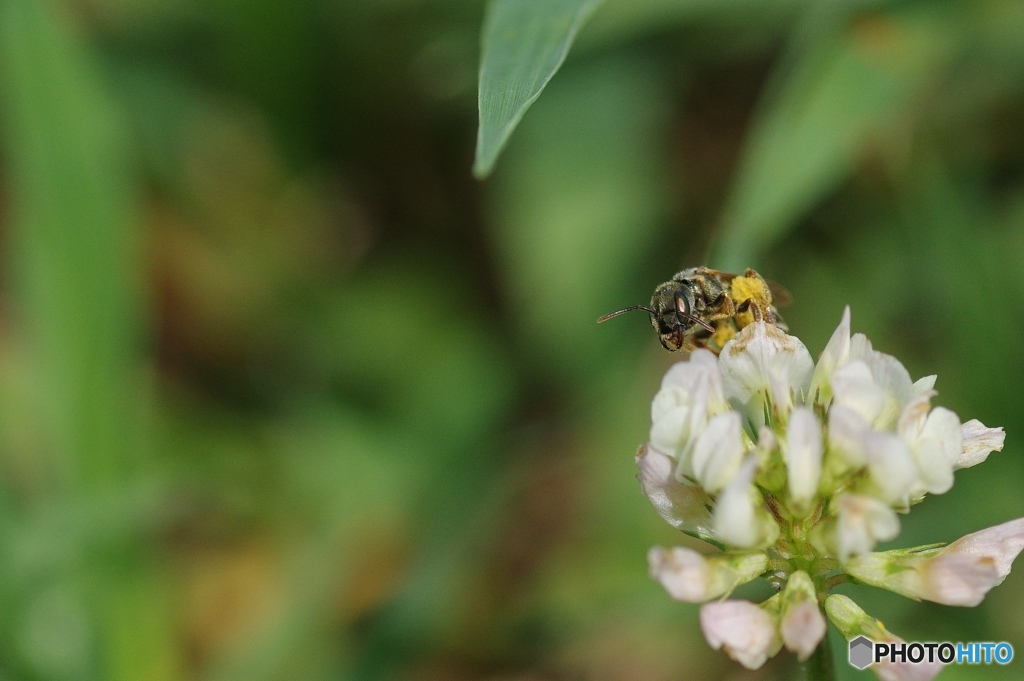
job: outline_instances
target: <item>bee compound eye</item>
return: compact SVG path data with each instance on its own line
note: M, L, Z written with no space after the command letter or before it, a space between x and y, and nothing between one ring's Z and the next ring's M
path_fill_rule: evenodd
M687 316L691 313L689 302L687 300L681 293L676 293L674 297L676 310L680 313Z

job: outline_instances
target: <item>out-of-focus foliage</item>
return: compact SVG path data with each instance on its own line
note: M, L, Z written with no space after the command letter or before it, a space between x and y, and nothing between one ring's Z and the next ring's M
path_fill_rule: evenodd
M602 0L495 0L491 5L484 23L478 99L480 116L474 172L478 177L484 177L490 173L498 155L522 117L564 61L573 40L585 20Z
M754 266L793 292L786 322L816 355L849 303L855 325L919 376L938 373L939 403L1007 430L1007 448L907 517L900 546L947 540L1024 513L1024 415L1017 406L1024 359L1024 50L1024 6L1016 0L914 0L865 2L605 0L582 29L568 59L517 129L489 181L473 180L478 60L485 7L469 0L227 2L15 0L0 4L0 209L4 271L0 339L0 679L677 679L734 677L738 668L702 641L695 607L674 603L646 575L646 548L685 542L650 509L634 479L633 450L647 435L650 399L669 363L642 314L596 327L600 314L647 299L654 286L685 265ZM951 609L860 589L856 598L903 638L923 640L1007 640L1024 652L1023 580L1017 571L977 609ZM948 669L944 678L1018 678L1013 666ZM791 678L797 663L782 654L759 677Z

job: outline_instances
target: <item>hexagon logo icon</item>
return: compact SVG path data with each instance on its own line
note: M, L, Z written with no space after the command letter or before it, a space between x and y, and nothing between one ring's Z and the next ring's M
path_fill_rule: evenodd
M863 636L859 636L849 642L849 661L851 665L861 670L869 666L873 660L873 642Z

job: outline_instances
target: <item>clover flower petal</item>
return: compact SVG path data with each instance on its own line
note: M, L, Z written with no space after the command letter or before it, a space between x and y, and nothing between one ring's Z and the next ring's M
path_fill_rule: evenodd
M732 403L739 405L743 414L757 426L765 424L765 406L769 403L777 412L787 413L795 394L802 401L808 390L813 370L813 362L805 346L796 338L788 335L775 326L764 322L758 322L748 326L724 347L719 362L725 397Z
M994 451L1002 451L1005 435L1002 427L996 428L989 428L975 418L962 425L962 450L955 464L956 469L971 467L985 461L990 453Z
M728 600L704 604L700 610L700 625L708 643L714 650L723 649L732 658L748 669L758 669L781 649L782 642L778 633L775 618L763 608L749 601L737 600Z
M796 654L801 661L807 660L827 633L827 624L817 599L813 581L805 571L798 571L790 576L781 595L780 633L785 647Z
M644 493L664 520L677 529L705 539L714 539L714 535L711 512L709 510L710 498L704 490L697 486L679 481L675 475L675 463L673 459L649 446L642 446L638 452L636 462L640 470L637 476Z
M867 363L859 359L848 363L839 369L832 375L833 403L852 410L869 423L873 422L881 413L887 402L887 397L882 387L876 384Z
M713 524L716 535L725 543L740 548L755 548L770 545L778 538L779 528L775 521L764 508L764 499L759 489L752 483L757 467L756 457L749 457L718 499L713 514Z
M850 308L846 305L839 325L833 333L815 366L809 391L809 399L817 403L827 407L831 401L832 397L831 379L834 372L849 361L851 339Z
M734 478L739 468L746 450L744 445L740 415L733 411L728 411L713 418L695 442L689 467L693 476L708 493L716 493L722 490L730 480Z
M869 340L862 334L856 334L851 337L850 361L863 361L868 367L874 384L882 390L883 405L871 423L878 429L889 430L894 427L903 408L914 397L914 387L906 368L893 356L874 350Z
M913 598L927 600L947 605L972 607L978 605L989 591L1003 581L1009 573L1013 561L1024 549L1024 517L970 534L943 548L918 551L897 550L888 552L874 553L852 558L843 566L847 573L866 583Z
M992 559L999 575L1000 583L1009 573L1013 562L1024 549L1024 517L1003 523L962 537L943 549L941 553L951 555L983 556Z
M763 573L768 565L767 555L761 552L737 554L720 554L713 556L706 556L685 547L676 547L669 549L654 547L647 553L651 576L660 582L672 598L683 602L700 603L717 598Z
M820 422L812 410L806 407L797 407L791 413L787 431L787 445L784 451L789 497L800 511L807 511L817 494L823 454L823 441Z
M911 492L917 488L920 471L908 446L896 435L885 432L868 431L863 434L862 443L873 496L890 505L907 506Z
M849 557L868 552L874 547L877 542L893 539L898 535L900 527L899 521L894 511L886 504L872 497L858 494L841 494L834 500L835 514L835 521L829 546L840 562L846 562Z

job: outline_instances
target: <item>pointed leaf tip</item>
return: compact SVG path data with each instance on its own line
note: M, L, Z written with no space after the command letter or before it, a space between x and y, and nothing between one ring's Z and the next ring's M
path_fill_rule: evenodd
M523 116L562 64L579 29L593 11L604 0L492 0L484 20L479 78L479 125L473 175L482 180L490 174L500 153Z

